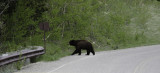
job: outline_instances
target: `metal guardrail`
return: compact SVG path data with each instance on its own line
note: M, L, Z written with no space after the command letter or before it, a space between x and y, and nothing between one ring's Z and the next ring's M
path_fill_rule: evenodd
M18 52L17 52L13 54L8 56L5 56L3 57L4 56L0 57L0 67L4 65L9 64L13 62L14 62L28 58L31 58L36 56L41 55L45 53L44 48L39 46L36 46L37 49L31 50L27 50L23 51L25 50Z

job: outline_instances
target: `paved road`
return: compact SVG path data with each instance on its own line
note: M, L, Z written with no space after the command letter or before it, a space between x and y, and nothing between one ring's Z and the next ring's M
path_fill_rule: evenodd
M120 50L107 51L101 52L97 52L95 56L92 55L88 56L83 55L79 56L70 56L66 57L54 62L41 62L33 64L31 64L23 68L21 71L15 73L160 73L160 45L155 45L153 46L149 46L133 48L126 49Z

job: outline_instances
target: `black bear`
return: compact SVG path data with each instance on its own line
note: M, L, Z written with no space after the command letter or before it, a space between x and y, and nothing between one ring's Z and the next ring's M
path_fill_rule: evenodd
M91 52L94 56L95 54L93 47L91 43L85 40L70 40L69 43L71 46L75 46L76 50L70 55L73 55L77 53L80 53L77 55L81 55L81 49L88 51L87 52L86 56L87 55L91 54L89 53Z

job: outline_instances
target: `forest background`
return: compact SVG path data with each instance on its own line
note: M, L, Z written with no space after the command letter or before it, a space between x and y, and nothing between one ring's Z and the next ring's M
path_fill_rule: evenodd
M68 45L68 42L73 39L77 40L82 39L90 41L93 45L96 51L113 50L131 47L146 45L160 44L160 28L159 24L160 17L158 17L160 13L160 2L153 0L1 0L0 3L0 54L8 52L16 51L24 49L29 46L43 46L43 31L39 29L39 23L44 22L49 22L50 28L46 33L46 37L47 45L46 54L38 58L38 61L43 60L47 61L56 60L64 56L69 55L73 52L74 48Z

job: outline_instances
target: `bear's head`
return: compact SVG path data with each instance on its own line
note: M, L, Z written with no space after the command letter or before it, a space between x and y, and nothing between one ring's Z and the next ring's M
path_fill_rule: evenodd
M69 44L73 46L76 46L76 40L70 40Z

